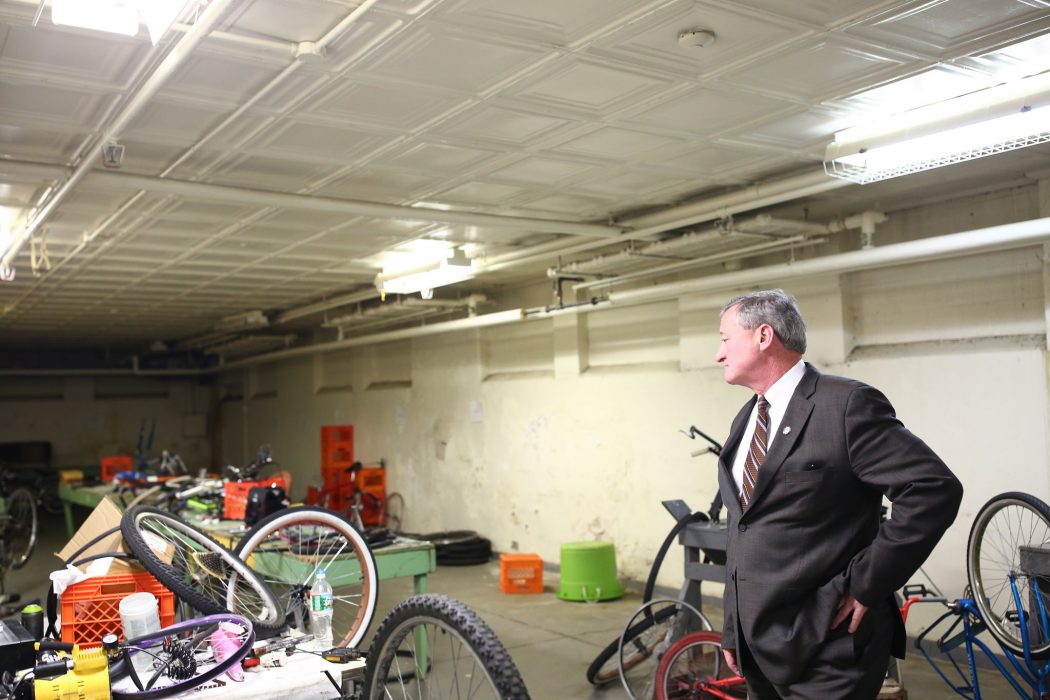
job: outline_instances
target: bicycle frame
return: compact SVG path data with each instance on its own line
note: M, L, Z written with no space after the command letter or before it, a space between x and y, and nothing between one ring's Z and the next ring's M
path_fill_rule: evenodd
M1014 671L1009 670L978 635L985 629L985 624L974 600L970 598L959 599L950 605L950 609L940 616L916 638L916 647L933 669L950 688L959 695L970 700L982 700L975 660L975 647L980 650L1021 698L1040 697L1047 692L1050 673L1050 661L1038 667L1031 655L1027 621L1024 616L1015 574L1011 572L1008 577L1019 620L1024 658L1020 659L1003 644L999 643L1002 654L1009 662ZM937 642L938 647L952 664L964 684L956 685L935 663L923 644L927 636L951 616L958 617L941 636ZM1044 635L1050 633L1050 621L1036 577L1030 578L1039 610L1039 624ZM969 679L951 653L961 643L965 645ZM1027 692L1018 680L1018 676L1029 687ZM955 633L961 623L962 633Z

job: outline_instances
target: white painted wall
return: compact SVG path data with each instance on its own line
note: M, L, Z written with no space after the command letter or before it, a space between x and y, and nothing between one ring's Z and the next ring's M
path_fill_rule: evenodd
M692 424L722 439L748 391L725 385L714 362L719 307L731 294L688 297L647 305L450 334L283 363L268 371L273 373L276 396L224 403L225 447L235 450L267 441L300 479L317 480L320 424L353 423L359 459L388 459L390 486L406 498L406 528L415 531L472 528L491 538L496 549L536 552L548 561L558 561L561 542L598 538L615 541L622 577L644 580L656 549L672 523L658 502L677 497L705 510L715 491L715 459L688 455L700 446L678 433ZM964 553L970 520L983 503L995 493L1017 488L1050 500L1043 249L1028 249L815 279L787 286L798 297L810 328L809 359L826 372L852 376L883 389L906 424L929 443L961 477L967 491L959 518L930 560L926 569L949 595L959 595L965 582ZM967 217L957 202L903 214L879 230L889 241L930 234L914 223L936 220L938 209L962 227L968 219L1011 221L1032 211L1034 193L973 197L964 203L980 215ZM666 563L660 583L674 587L682 581L678 553Z

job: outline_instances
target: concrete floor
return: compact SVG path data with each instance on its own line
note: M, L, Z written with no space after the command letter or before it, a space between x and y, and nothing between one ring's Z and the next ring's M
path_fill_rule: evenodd
M546 591L537 595L506 595L499 592L499 566L494 562L486 565L463 567L440 567L429 579L429 590L456 598L474 609L492 628L511 654L533 698L537 700L625 700L629 696L618 682L597 690L587 682L584 671L603 647L618 638L626 621L641 604L640 593L629 591L622 599L593 604L565 602L556 598L557 575L546 571ZM10 572L6 579L8 591L21 591L23 598L44 597L47 589L47 574L59 561L51 554L66 544L65 528L61 518L44 518L36 553L22 570ZM921 657L911 655L904 663L905 684L912 700L938 700L958 697L938 678ZM391 607L412 594L411 580L396 579L382 582L380 586L380 607L372 629ZM1017 696L995 672L989 670L981 673L982 693L990 700L1006 699ZM721 623L719 606L710 604L705 610L717 628Z

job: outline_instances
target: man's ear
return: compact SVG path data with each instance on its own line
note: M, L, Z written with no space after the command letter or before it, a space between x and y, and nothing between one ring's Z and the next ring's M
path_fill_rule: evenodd
M775 337L775 333L769 324L762 324L758 330L759 348L763 350L770 347Z

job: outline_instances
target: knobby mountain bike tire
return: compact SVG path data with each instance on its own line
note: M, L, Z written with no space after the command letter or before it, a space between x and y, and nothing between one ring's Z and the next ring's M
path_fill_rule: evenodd
M365 692L362 700L403 700L422 698L436 700L529 700L529 694L511 657L488 625L465 605L446 596L427 594L412 597L396 605L379 626L369 652L364 684Z
M721 634L711 631L692 632L680 638L669 647L661 659L656 672L656 700L727 700L748 698L745 680L733 673L726 663L722 653Z
M134 555L147 570L181 599L195 609L206 614L234 613L248 618L261 638L273 637L286 627L283 608L271 590L245 562L205 533L177 516L146 506L137 506L124 512L120 526L123 537Z
M618 663L619 638L614 640L597 655L588 668L586 673L587 681L594 685L600 686L617 680L619 676ZM635 644L648 631L654 626L669 620L677 611L672 607L666 607L658 610L650 617L646 617L631 627L625 636L625 644Z
M1034 496L1019 492L1007 492L994 497L985 504L978 513L971 528L967 548L967 574L974 601L985 623L995 639L1016 655L1024 653L1020 621L1016 618L1017 608L1009 578L1010 573L1019 573L1015 582L1021 605L1020 615L1024 617L1033 658L1047 658L1050 654L1050 630L1042 630L1039 611L1029 577L1021 572L1019 546L1045 546L1050 544L1050 506ZM1040 585L1044 605L1050 605L1050 585Z
M162 670L155 671L152 688L148 684L148 679L140 678L143 688L136 688L129 678L111 690L112 700L149 700L168 697L191 689L211 681L240 663L251 649L256 637L252 623L241 616L228 613L221 613L183 621L157 631L129 640L125 644L125 657L124 670L130 672L133 665L133 658L139 654L147 654L152 657L159 657L162 665L166 660L170 667L174 653L165 659L165 640L171 649L171 640L176 640L184 645L194 657L203 655L210 646L210 637L221 624L239 631L234 635L227 635L228 644L225 658L204 668L195 658L190 668L184 668L183 673L168 675ZM111 673L111 679L123 674Z
M252 567L278 597L286 619L291 616L299 625L308 614L307 596L319 569L326 568L326 577L333 589L333 642L335 646L356 647L365 635L375 615L379 584L377 564L371 550L361 533L342 515L317 506L303 506L281 510L263 518L238 543L235 553Z
M37 541L39 523L34 495L27 488L17 488L4 499L5 513L10 518L3 526L4 547L9 561L0 563L8 565L15 569L19 569L27 563L33 552Z

